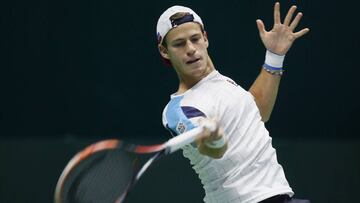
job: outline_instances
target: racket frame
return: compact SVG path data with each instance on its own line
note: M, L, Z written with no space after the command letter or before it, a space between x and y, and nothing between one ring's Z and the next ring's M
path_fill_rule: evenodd
M135 172L136 175L134 176L124 192L123 192L115 202L116 203L122 202L125 198L127 193L131 189L144 173L147 169L153 162L161 157L172 153L176 151L182 147L195 141L196 138L200 136L206 130L215 131L217 127L216 123L211 121L205 120L207 121L202 122L200 126L192 129L188 131L170 139L166 142L162 144L145 146L143 145L138 145L128 144L119 140L115 139L111 139L100 141L90 145L83 150L77 153L68 163L62 172L57 183L54 196L54 203L62 203L62 195L64 186L68 177L74 169L81 162L86 159L93 154L99 152L103 150L123 150L140 154L144 154L157 153L149 159L144 165Z

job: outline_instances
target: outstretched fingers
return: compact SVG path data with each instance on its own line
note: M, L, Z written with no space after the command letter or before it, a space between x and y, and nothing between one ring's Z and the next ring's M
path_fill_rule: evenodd
M277 24L281 24L280 8L280 3L278 2L276 2L274 6L274 23Z
M259 20L256 20L257 27L259 31L260 36L264 35L266 32L264 24L262 21L263 20L257 19Z
M301 12L299 12L291 23L289 27L291 31L292 30L293 31L297 26L299 22L303 15Z
M289 10L286 16L284 21L284 25L288 26L289 25L294 13L295 12L297 8L296 6L292 6Z
M310 31L310 29L309 28L305 28L295 33L294 34L295 38L298 38L304 35Z

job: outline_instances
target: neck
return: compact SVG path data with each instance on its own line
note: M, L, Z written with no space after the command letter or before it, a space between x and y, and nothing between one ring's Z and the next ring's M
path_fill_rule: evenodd
M208 55L207 63L207 67L204 73L200 77L196 76L192 77L183 77L179 76L179 87L176 93L177 94L181 94L192 88L195 85L201 80L207 76L213 71L215 70L215 68L212 61L210 57Z

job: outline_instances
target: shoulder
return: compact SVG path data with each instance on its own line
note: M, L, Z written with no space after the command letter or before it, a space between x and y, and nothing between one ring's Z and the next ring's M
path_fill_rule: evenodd
M201 85L202 87L203 88L209 90L210 93L214 94L222 92L225 90L231 91L238 90L245 90L231 78L227 76L223 75L217 71L216 71L209 80L208 79L205 83Z
M168 108L168 103L164 108L162 114L162 122L164 127L166 127L166 126L168 122L166 117L166 113Z
M216 74L213 75L213 77L200 85L196 88L195 88L194 92L196 92L198 96L202 97L222 103L223 102L225 102L230 99L234 99L237 100L243 96L247 94L247 91L244 89L231 78L223 75L216 71Z

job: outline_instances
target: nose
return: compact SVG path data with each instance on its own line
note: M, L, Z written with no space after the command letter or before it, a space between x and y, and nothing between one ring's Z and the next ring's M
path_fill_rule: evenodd
M190 41L187 42L186 51L188 55L192 55L196 52L196 48L192 42Z

